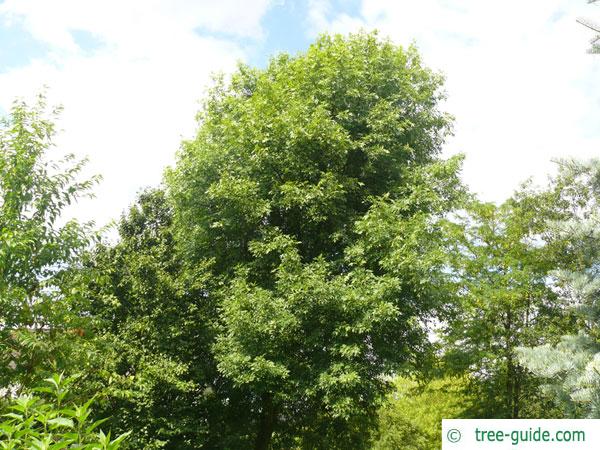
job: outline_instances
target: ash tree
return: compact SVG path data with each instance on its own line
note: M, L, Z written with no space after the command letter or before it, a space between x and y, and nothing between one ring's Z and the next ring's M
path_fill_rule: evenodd
M285 54L274 57L263 71L241 65L228 81L218 80L199 115L199 129L195 139L183 143L176 166L167 173L167 184L173 207L173 229L178 253L185 271L195 271L203 286L199 299L211 337L210 354L217 372L205 387L222 405L207 418L208 434L216 440L206 448L360 448L366 445L367 428L376 422L377 407L388 387L386 375L419 369L429 351L425 323L445 297L447 282L442 267L447 263L442 225L445 216L462 198L463 190L458 179L461 158L441 160L440 149L450 130L451 118L440 110L442 78L424 66L415 48L403 49L370 33L321 38L305 52L294 57ZM225 421L229 423L228 436L214 437Z

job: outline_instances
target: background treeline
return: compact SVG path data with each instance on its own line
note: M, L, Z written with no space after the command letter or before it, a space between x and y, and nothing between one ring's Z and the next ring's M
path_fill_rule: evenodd
M61 219L62 211L82 196L91 195L96 179L80 181L81 160L51 161L53 122L42 99L33 107L18 101L0 128L0 407L7 414L0 428L1 448L268 449L439 449L441 418L600 417L599 275L600 162L561 161L556 174L543 188L526 183L501 205L479 202L460 181L461 156L443 159L440 154L446 137L452 132L452 118L441 110L443 78L423 65L415 48L403 49L370 33L347 36L323 36L303 54L275 56L264 71L241 65L231 77L217 79L198 116L198 135L180 146L175 167L168 169L162 185L145 191L118 222L117 242L106 241L91 225ZM90 426L79 425L83 407ZM121 436L112 441L98 427ZM34 415L25 406L29 400L36 407ZM45 395L59 404L49 408ZM61 401L73 406L61 411Z

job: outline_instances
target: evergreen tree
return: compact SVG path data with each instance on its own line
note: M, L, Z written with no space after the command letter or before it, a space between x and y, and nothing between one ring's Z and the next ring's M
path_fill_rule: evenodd
M547 344L531 348L520 348L520 358L523 364L534 373L547 381L546 390L551 393L567 414L574 417L600 418L600 265L600 212L598 208L600 199L600 161L595 160L588 163L569 162L563 164L561 183L566 186L565 190L571 199L573 218L553 224L556 236L566 239L568 243L566 250L570 253L575 264L574 268L559 270L556 274L556 284L565 303L572 306L580 318L579 333L564 336L558 345Z

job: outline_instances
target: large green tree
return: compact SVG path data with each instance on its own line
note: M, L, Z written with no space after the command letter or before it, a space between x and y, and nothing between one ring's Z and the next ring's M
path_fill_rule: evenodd
M444 296L445 285L443 238L440 222L462 194L457 175L461 159L439 160L441 146L450 130L450 118L439 110L442 78L423 66L414 47L405 50L370 33L347 36L323 36L304 53L294 57L283 54L272 59L264 71L243 66L227 81L218 81L199 116L198 137L183 144L176 166L166 177L173 204L175 241L186 272L194 270L204 286L196 302L201 303L212 337L210 350L217 372L206 387L222 403L222 412L207 418L209 434L224 421L226 411L237 411L228 444L214 444L221 448L359 448L365 444L366 430L375 421L377 405L389 386L384 375L419 366L429 350L424 323Z

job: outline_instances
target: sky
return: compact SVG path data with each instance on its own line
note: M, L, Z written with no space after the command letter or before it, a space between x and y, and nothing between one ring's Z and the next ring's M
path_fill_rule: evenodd
M15 98L30 98L46 87L49 103L63 105L56 154L69 152L89 159L86 174L101 174L104 180L95 188L96 199L81 202L72 214L83 220L93 220L100 226L119 216L143 188L160 184L165 166L173 165L180 142L195 135L195 116L214 74L233 72L238 61L264 68L270 56L279 52L297 53L306 49L320 33L347 33L360 30L373 30L401 45L417 45L426 65L446 75L444 109L455 117L454 134L444 146L444 155L466 154L462 178L482 200L502 202L529 176L540 183L555 169L554 159L567 157L588 158L600 155L600 56L586 53L593 33L576 22L577 16L600 20L600 4L587 4L586 0L231 0L0 0L0 114L6 114Z

